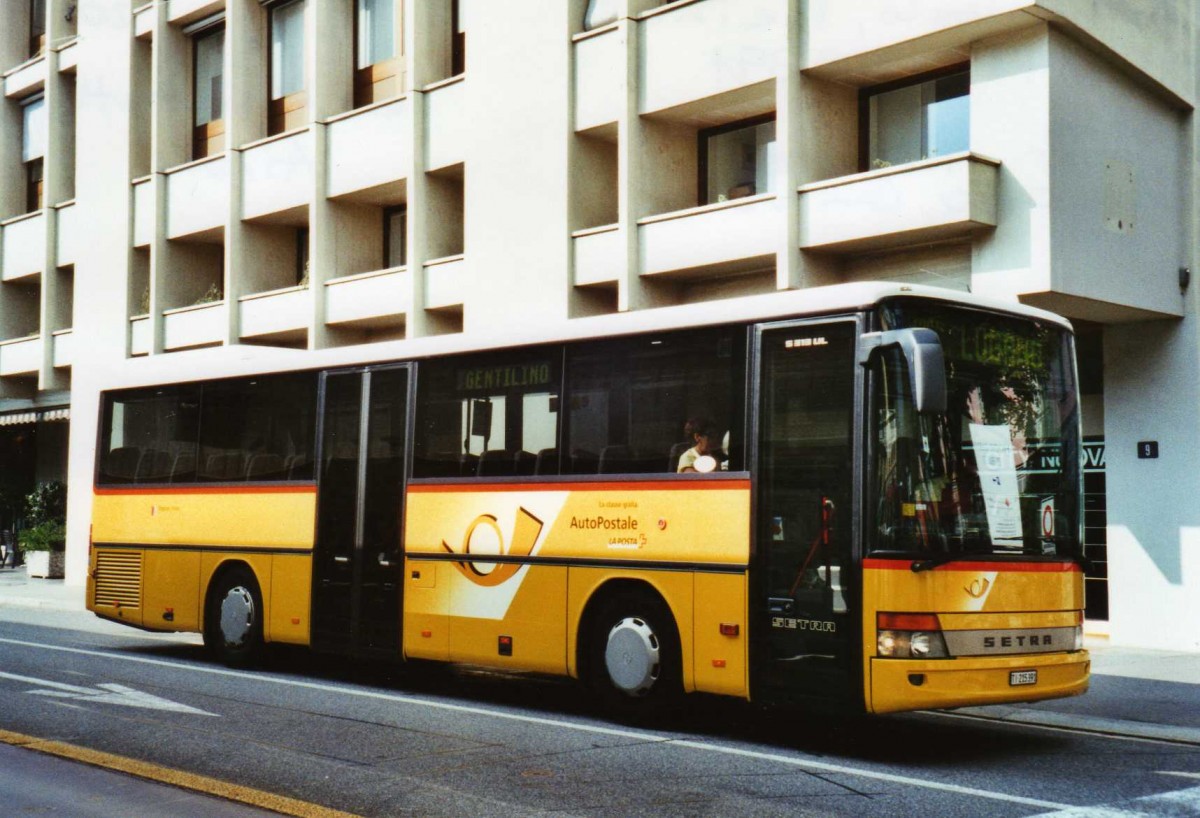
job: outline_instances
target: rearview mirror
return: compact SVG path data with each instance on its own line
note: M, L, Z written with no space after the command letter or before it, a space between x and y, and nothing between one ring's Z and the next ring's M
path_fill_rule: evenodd
M868 367L879 352L890 347L899 347L906 361L915 408L921 413L942 413L946 411L947 401L947 388L943 349L937 332L926 328L910 328L863 334L859 342L859 364Z

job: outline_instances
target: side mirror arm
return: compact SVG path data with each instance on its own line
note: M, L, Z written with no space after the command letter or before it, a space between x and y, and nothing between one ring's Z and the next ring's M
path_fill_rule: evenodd
M936 332L925 328L910 328L863 334L859 339L858 360L861 366L869 366L877 355L886 348L899 347L906 360L910 383L916 409L921 413L944 413L947 406L947 386L943 348Z

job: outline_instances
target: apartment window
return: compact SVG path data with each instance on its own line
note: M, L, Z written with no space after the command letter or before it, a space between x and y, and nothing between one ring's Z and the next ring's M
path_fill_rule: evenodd
M220 24L195 36L193 46L194 63L193 74L194 124L193 147L193 158L198 159L220 152L224 147L224 124L223 73L225 34L224 26Z
M48 131L44 98L40 95L22 103L23 130L22 135L22 161L25 172L26 194L26 211L30 212L41 209L43 205L44 156L46 152Z
M769 192L773 169L776 163L776 125L774 115L702 131L700 135L700 204L710 204Z
M466 22L464 12L464 6L468 4L469 0L451 0L452 6L451 76L456 76L465 72L465 42Z
M30 26L29 53L30 57L35 57L40 55L44 52L46 43L46 0L30 0Z
M405 266L407 262L406 254L407 248L407 211L405 206L389 208L384 210L384 265L386 269Z
M401 86L402 66L398 51L399 34L395 0L356 0L355 64L354 101L356 107L369 104L396 96L403 90Z
M310 267L310 254L309 250L310 232L307 227L296 229L296 247L295 256L296 260L295 275L296 285L304 287L309 285Z
M306 104L305 81L304 28L305 0L291 0L270 7L270 101L268 115L268 130L271 135L304 125Z
M870 170L962 152L969 149L969 71L959 67L948 72L920 77L867 90L863 95L859 121L865 122L863 169Z

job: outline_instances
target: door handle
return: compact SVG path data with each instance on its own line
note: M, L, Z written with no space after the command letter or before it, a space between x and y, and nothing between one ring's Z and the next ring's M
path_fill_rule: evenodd
M350 562L350 557L346 556L334 556L334 562L345 564Z
M794 600L790 598L768 598L768 609L769 613L786 615L794 612Z

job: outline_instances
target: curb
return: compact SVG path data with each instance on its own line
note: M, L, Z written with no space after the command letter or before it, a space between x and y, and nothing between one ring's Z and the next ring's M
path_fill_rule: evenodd
M985 707L967 707L945 712L946 715L958 715L983 720L1050 728L1067 729L1096 734L1125 738L1134 738L1200 747L1200 729L1163 724L1097 717L1001 705L994 705Z

